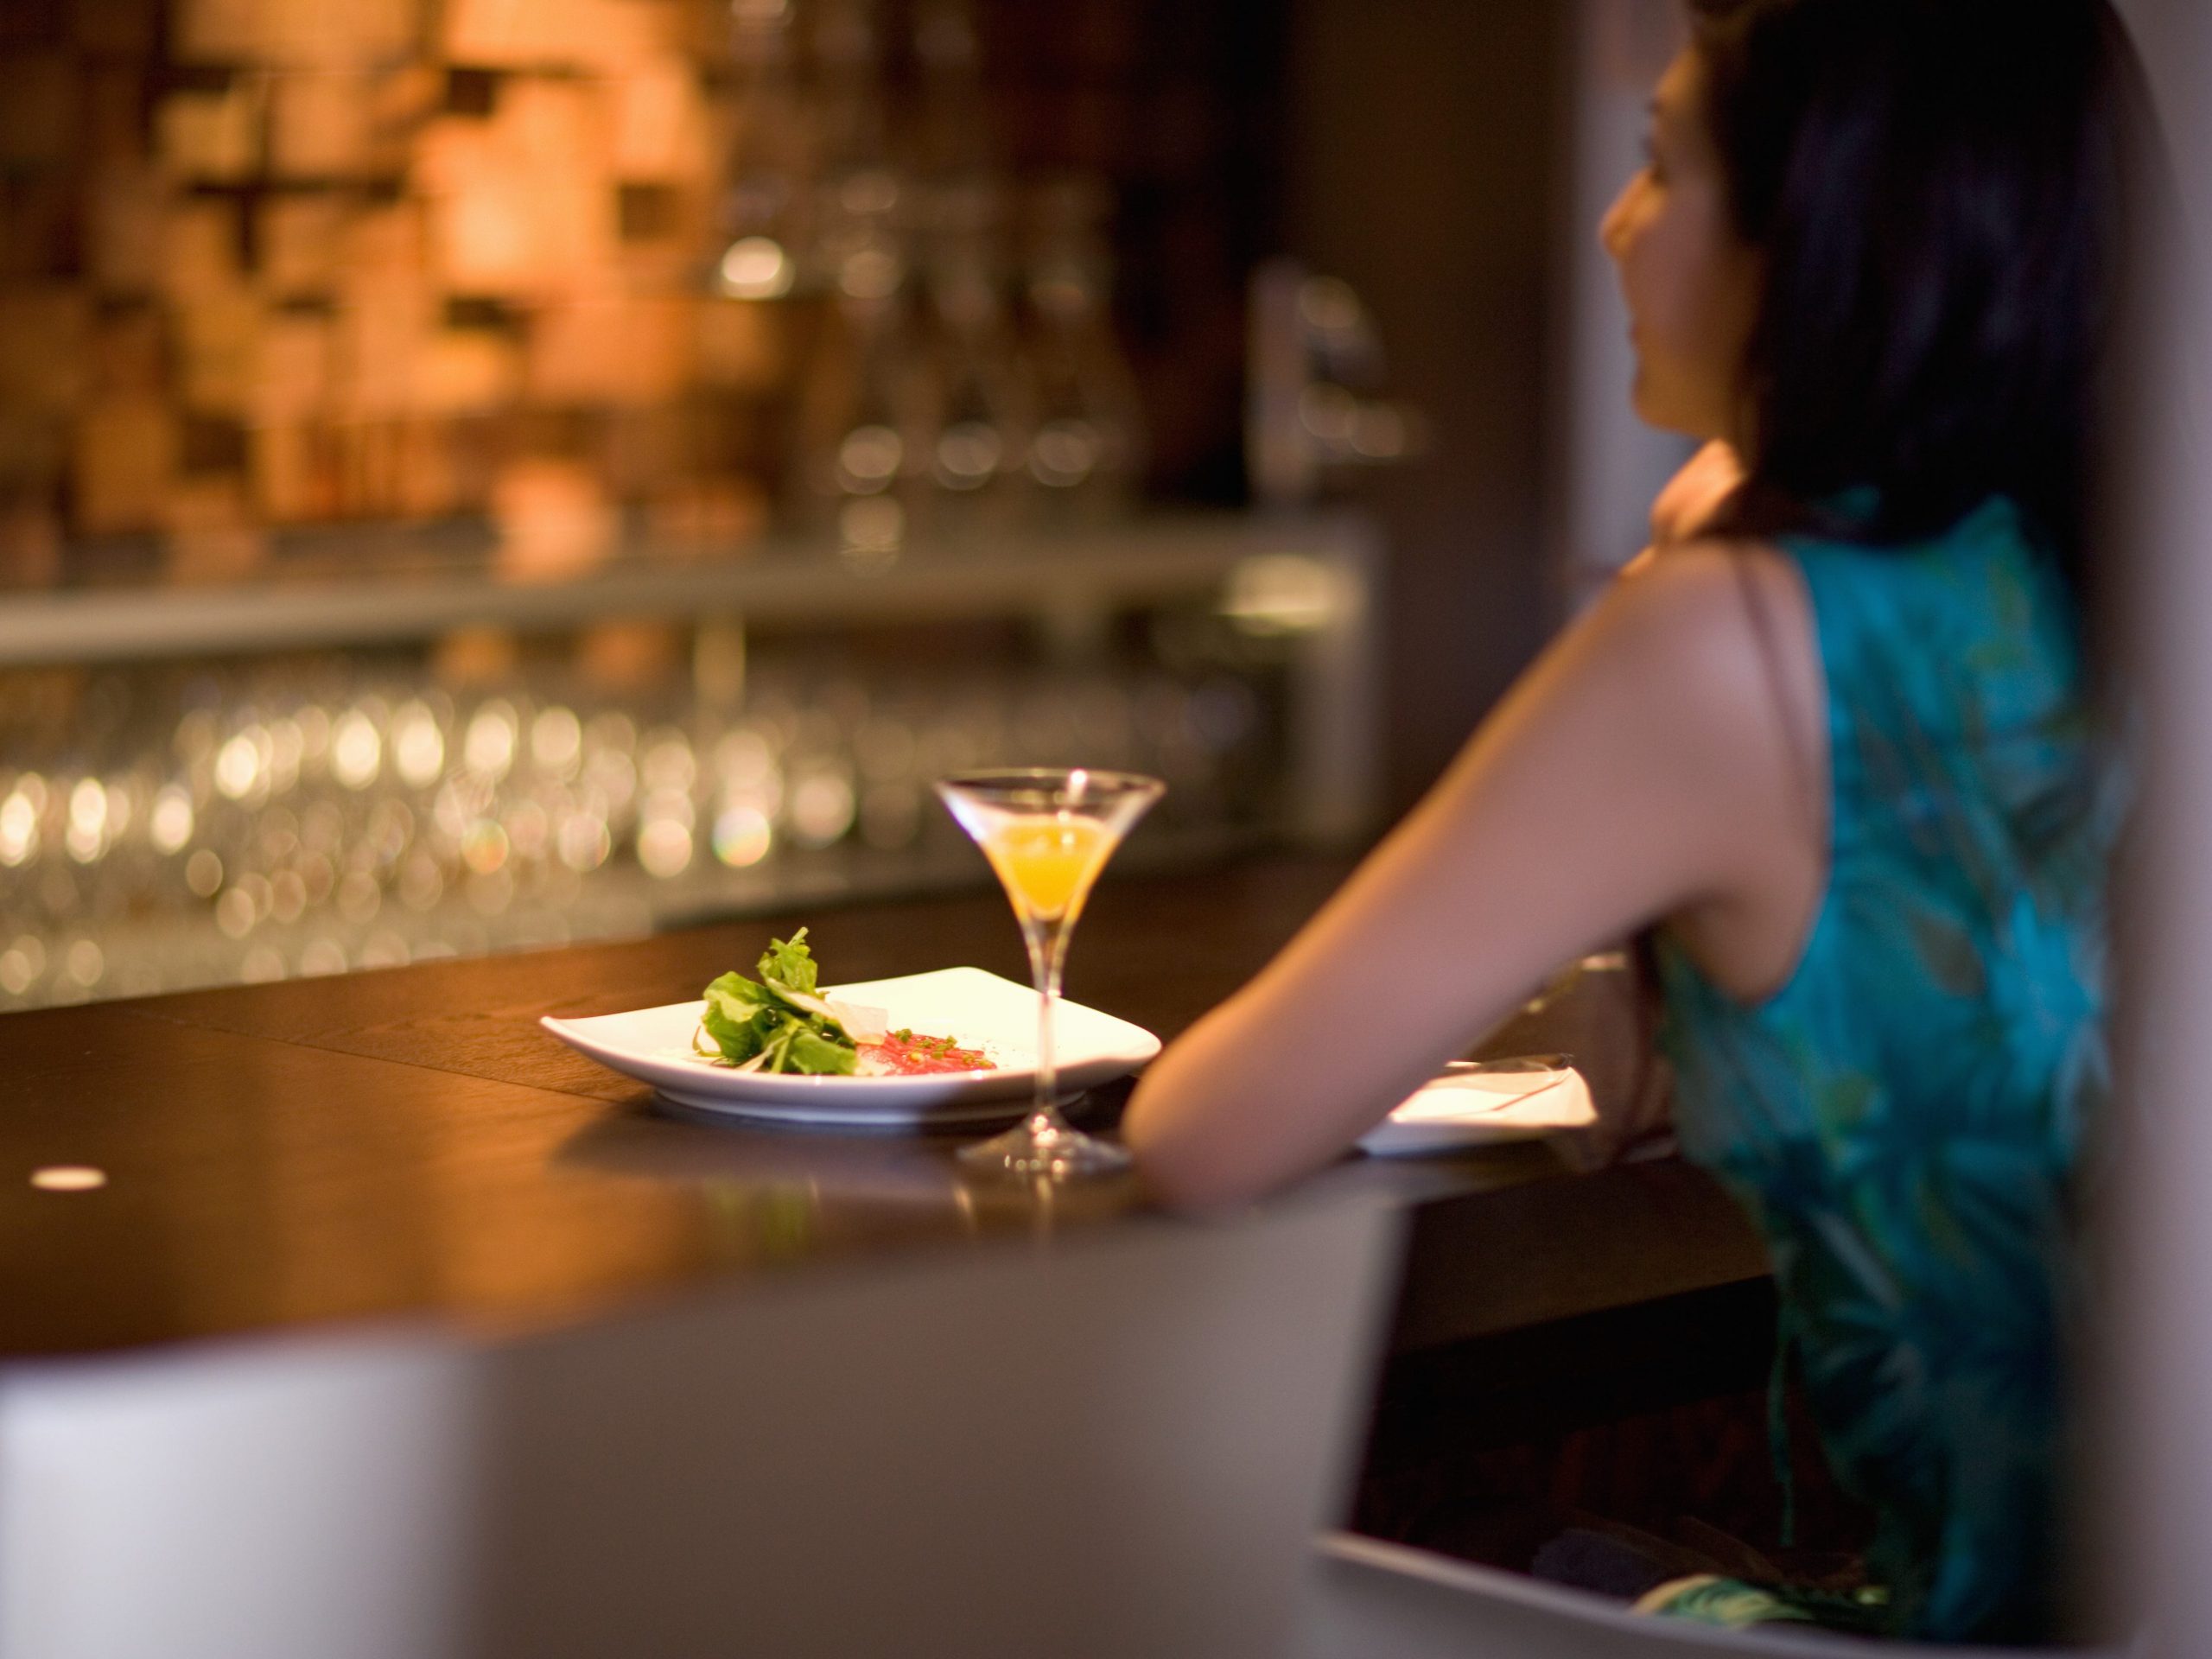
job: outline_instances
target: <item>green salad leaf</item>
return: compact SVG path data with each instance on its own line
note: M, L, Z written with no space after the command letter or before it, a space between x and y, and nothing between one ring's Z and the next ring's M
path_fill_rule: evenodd
M809 947L804 943L808 929L801 927L789 942L772 938L770 946L756 965L764 980L772 986L810 995L815 993L818 982L817 968Z
M705 988L701 1028L725 1062L758 1071L824 1075L850 1075L859 1058L855 1041L817 995L817 967L804 941L807 930L801 927L788 942L775 938L756 964L759 983L734 971L721 975Z

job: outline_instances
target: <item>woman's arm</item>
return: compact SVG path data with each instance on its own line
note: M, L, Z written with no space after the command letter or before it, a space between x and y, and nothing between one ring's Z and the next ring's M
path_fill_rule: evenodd
M1238 1203L1327 1162L1513 1007L1563 961L1663 916L1713 914L1722 941L1799 935L1808 858L1816 904L1820 861L1789 772L1792 753L1775 709L1774 677L1751 637L1735 559L1750 558L1791 651L1812 663L1809 611L1794 571L1773 554L1700 544L1670 550L1620 583L1543 656L1474 736L1436 786L1275 961L1156 1060L1133 1098L1123 1128L1142 1169L1169 1202L1205 1209Z

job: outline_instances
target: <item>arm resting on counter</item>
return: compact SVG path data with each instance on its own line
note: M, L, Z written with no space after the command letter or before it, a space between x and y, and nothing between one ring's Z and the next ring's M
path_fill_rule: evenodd
M1694 949L1753 982L1789 965L1824 879L1823 857L1791 776L1793 753L1733 562L1745 557L1783 633L1784 674L1818 673L1807 601L1792 569L1772 553L1694 543L1647 561L1560 638L1478 730L1434 788L1278 957L1155 1061L1133 1097L1123 1129L1154 1188L1172 1205L1200 1210L1231 1206L1326 1164L1525 997L1560 962L1662 918L1681 923Z

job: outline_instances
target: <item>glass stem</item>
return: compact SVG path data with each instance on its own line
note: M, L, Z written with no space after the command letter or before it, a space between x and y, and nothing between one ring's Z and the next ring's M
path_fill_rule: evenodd
M1033 1136L1065 1128L1056 1109L1057 1071L1054 1015L1059 995L1070 930L1065 920L1034 923L1024 929L1035 988L1039 995L1039 1022L1031 1132Z

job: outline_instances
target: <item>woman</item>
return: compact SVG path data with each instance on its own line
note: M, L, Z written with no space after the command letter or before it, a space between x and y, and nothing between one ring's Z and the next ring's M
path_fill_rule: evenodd
M1783 1327L1835 1475L1880 1517L1869 1565L1888 1628L1933 1638L2034 1639L2054 1630L2056 1493L2065 1460L2059 1357L2073 1274L2069 1189L2082 1132L2104 1091L2104 884L2113 816L2102 807L2082 638L2092 421L2120 267L2129 54L2103 0L1699 0L1688 48L1652 100L1649 158L1603 225L1632 316L1639 414L1708 442L1655 510L1655 548L1523 678L1429 795L1279 958L1156 1062L1131 1103L1125 1130L1148 1177L1172 1202L1230 1205L1320 1166L1507 1012L1560 961L1649 927L1685 1151L1722 1177L1764 1230L1782 1294ZM1771 1616L1809 1616L1803 1599L1764 1598Z

